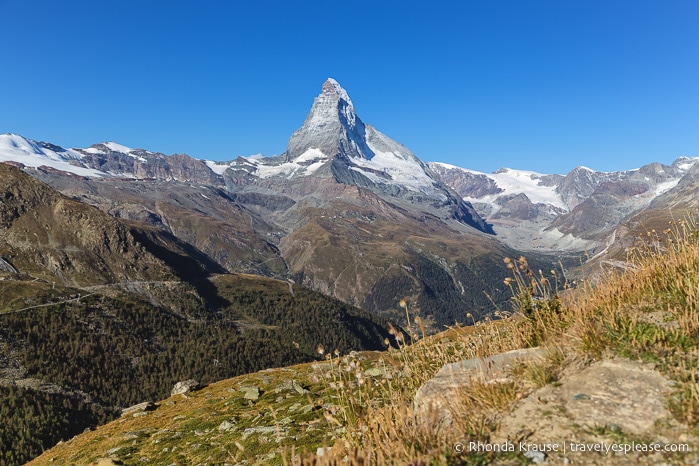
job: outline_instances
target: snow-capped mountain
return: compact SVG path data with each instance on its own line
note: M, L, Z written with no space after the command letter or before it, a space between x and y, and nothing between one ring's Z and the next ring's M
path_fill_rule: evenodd
M511 246L520 249L594 250L605 243L606 239L626 217L649 206L653 200L674 188L699 159L681 157L670 166L654 163L632 170L613 172L598 172L585 167L577 167L566 175L547 174L504 168L488 174L440 163L428 163L441 180L474 206L479 213L490 222L501 239Z
M448 197L439 182L435 180L426 165L406 147L388 137L360 119L348 94L335 79L328 78L322 86L321 94L317 96L303 125L291 135L286 152L276 158L246 157L228 165L232 170L245 170L252 175L260 178L281 177L291 179L303 176L332 176L344 182L368 186L375 185L390 193L400 190L435 196L445 201Z
M290 136L286 152L276 157L240 157L227 165L227 169L219 171L227 182L250 190L252 186L264 186L267 190L276 183L291 186L298 184L306 189L306 177L331 180L338 183L368 189L393 202L408 202L413 208L418 207L442 218L452 218L486 232L493 231L471 206L435 177L431 170L405 146L388 137L360 119L348 94L335 79L330 78L325 81L302 126Z
M142 149L133 149L114 142L106 142L93 145L87 148L76 148L68 149L49 143L35 141L13 133L0 134L0 162L12 162L21 166L47 171L57 171L85 177L96 178L160 179L167 181L194 181L217 185L223 184L220 176L208 166L206 162L192 158L184 154L167 155Z
M525 194L532 203L544 203L566 212L569 208L557 191L558 186L564 177L560 175L546 175L531 171L517 170L503 168L488 174L437 162L438 163L428 163L429 167L437 173L442 181L448 184L460 194L464 199L484 205L483 208L489 207L490 215L496 213L501 207L497 200L503 197L521 194Z
M598 172L585 167L576 168L566 175L541 173L504 168L489 174L441 163L424 163L407 148L361 120L347 91L334 79L329 78L323 84L302 126L291 135L285 153L274 157L254 156L240 157L230 162L203 161L177 154L170 156L141 149L134 149L112 142L99 143L85 149L67 149L48 143L35 141L13 134L0 135L0 161L9 161L46 171L52 170L88 177L144 179L193 182L220 187L254 197L261 193L281 193L296 202L323 184L319 180L309 183L307 179L326 180L370 190L389 202L445 219L454 219L486 232L496 232L500 240L517 249L592 250L603 245L623 218L647 207L656 199L674 188L698 159L682 157L671 165L651 164L637 169L614 172Z
M547 268L552 253L568 257L604 251L631 229L623 224L645 209L663 210L664 203L685 204L697 191L697 159L680 158L671 165L652 164L633 170L603 173L580 166L564 176L504 168L489 174L440 163L424 163L407 148L360 119L347 92L333 79L326 80L302 125L290 137L286 151L277 157L249 156L226 162L201 161L182 154L169 155L107 142L84 148L68 149L10 134L0 135L0 161L10 161L72 198L96 206L111 215L164 231L228 270L279 276L373 311L391 314L402 296L414 303L411 307L436 329L460 319L461 309L474 309L483 316L493 305L483 292L498 302L506 302L510 295L500 285L507 271L502 266L502 257L533 249L547 254L531 254Z

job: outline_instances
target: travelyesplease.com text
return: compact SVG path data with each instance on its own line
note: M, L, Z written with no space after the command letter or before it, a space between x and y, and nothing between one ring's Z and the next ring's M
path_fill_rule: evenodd
M655 452L691 452L688 444L679 443L675 444L627 442L623 443L590 442L592 443L564 441L560 443L536 443L520 442L488 443L478 442L458 443L453 446L456 453L496 452L517 452L538 451L546 454L555 453L565 454L569 452L574 453L586 452L604 454L626 454L638 452L650 453Z

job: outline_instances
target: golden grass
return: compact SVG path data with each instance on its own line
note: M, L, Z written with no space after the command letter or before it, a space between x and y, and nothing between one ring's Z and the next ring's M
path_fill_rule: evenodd
M623 272L605 271L594 283L584 281L573 291L553 271L549 274L531 270L525 258L504 260L513 275L504 282L512 289L515 314L500 321L480 323L474 327L458 328L430 337L412 333L413 345L406 345L398 334L399 349L387 351L391 377L380 381L368 380L361 384L348 378L342 387L347 435L333 447L330 455L299 459L293 464L463 464L452 452L454 443L465 439L486 441L497 427L498 415L533 388L554 382L567 359L579 354L590 360L610 353L654 361L661 370L676 381L676 391L669 406L678 420L691 426L696 434L699 414L699 229L694 218L673 222L661 235L652 229L628 252L627 267ZM454 403L460 407L453 412L468 413L455 419L451 434L428 428L417 419L411 405L417 389L444 365L456 361L537 345L552 349L546 361L515 368L515 382L486 386L472 383ZM330 358L342 375L346 360ZM473 457L469 460L478 464L490 462L490 458ZM660 321L649 320L660 311Z

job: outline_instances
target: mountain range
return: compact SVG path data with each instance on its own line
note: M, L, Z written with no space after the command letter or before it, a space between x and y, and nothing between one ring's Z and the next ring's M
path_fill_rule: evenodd
M347 92L333 79L325 81L303 125L291 135L286 152L275 157L241 157L229 162L198 160L183 154L167 155L108 142L81 149L69 149L11 134L0 135L0 159L17 164L73 199L95 206L114 217L145 223L174 235L229 271L253 273L289 279L368 310L395 317L398 300L409 299L415 310L436 329L464 318L466 308L482 317L492 308L491 300L503 303L497 264L500 258L524 251L543 262L556 262L560 257L593 256L612 245L623 222L650 206L655 200L682 190L694 177L695 158L678 158L670 167L657 163L626 171L606 173L579 167L564 176L503 168L489 175L441 163L424 163L407 148L360 119Z
M662 200L678 196L696 177L696 158L680 157L670 166L655 163L631 170L607 173L579 167L564 176L504 168L488 174L440 163L425 163L405 147L361 120L348 93L334 79L327 79L302 126L290 136L286 152L274 157L253 156L222 162L195 159L184 154L167 155L108 142L73 150L11 134L0 135L0 160L12 162L74 199L97 207L113 217L146 223L187 243L229 272L245 272L291 280L376 313L399 319L398 300L405 299L434 330L465 319L466 311L481 318L506 301L500 259L523 252L546 268L562 259L571 265L610 249L620 237L625 222L650 207L664 209Z
M345 352L355 349L379 349L399 331L389 331L389 320L410 332L434 333L454 324L495 318L511 304L504 258L526 256L532 270L575 268L571 273L589 273L597 263L617 265L639 235L657 231L699 204L699 158L680 157L669 166L656 163L625 171L606 173L579 167L564 176L504 168L488 174L437 162L425 163L407 148L360 119L347 92L333 79L326 80L301 127L290 136L286 152L273 157L253 156L222 162L195 159L185 154L168 155L106 141L86 148L66 148L8 133L0 137L0 214L0 393L0 413L26 413L0 429L0 449L9 452L0 462L17 465L62 438L114 416L118 409L144 399L162 397L175 381L195 377L206 383L259 369L317 359L316 345Z

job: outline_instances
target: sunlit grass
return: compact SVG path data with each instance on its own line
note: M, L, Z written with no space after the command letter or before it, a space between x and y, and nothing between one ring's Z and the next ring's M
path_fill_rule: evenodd
M469 439L486 441L497 427L498 413L506 411L516 401L534 388L554 383L569 358L582 355L591 360L612 354L653 362L677 384L669 406L678 420L696 428L699 420L699 230L693 218L668 224L665 232L648 231L628 253L627 266L623 273L603 271L594 282L584 280L573 290L568 288L566 280L555 272L532 271L525 258L503 260L512 273L504 282L512 289L514 313L498 321L480 323L472 327L454 328L442 334L426 337L411 330L411 345L397 333L398 349L388 349L384 363L389 376L382 379L351 379L348 359L332 358L338 374L348 374L340 388L346 413L341 420L347 425L347 435L332 448L332 455L311 459L308 464L341 464L343 459L353 464L456 464L465 459L453 457L452 450L458 431L458 440ZM513 370L513 382L493 385L471 384L453 402L458 413L469 413L457 417L448 431L434 430L420 421L413 409L413 399L418 388L432 377L445 364L532 346L546 346L550 354L544 361L520 365ZM473 457L475 463L487 464L491 457ZM660 320L650 318L660 310ZM401 301L407 315L410 311Z

